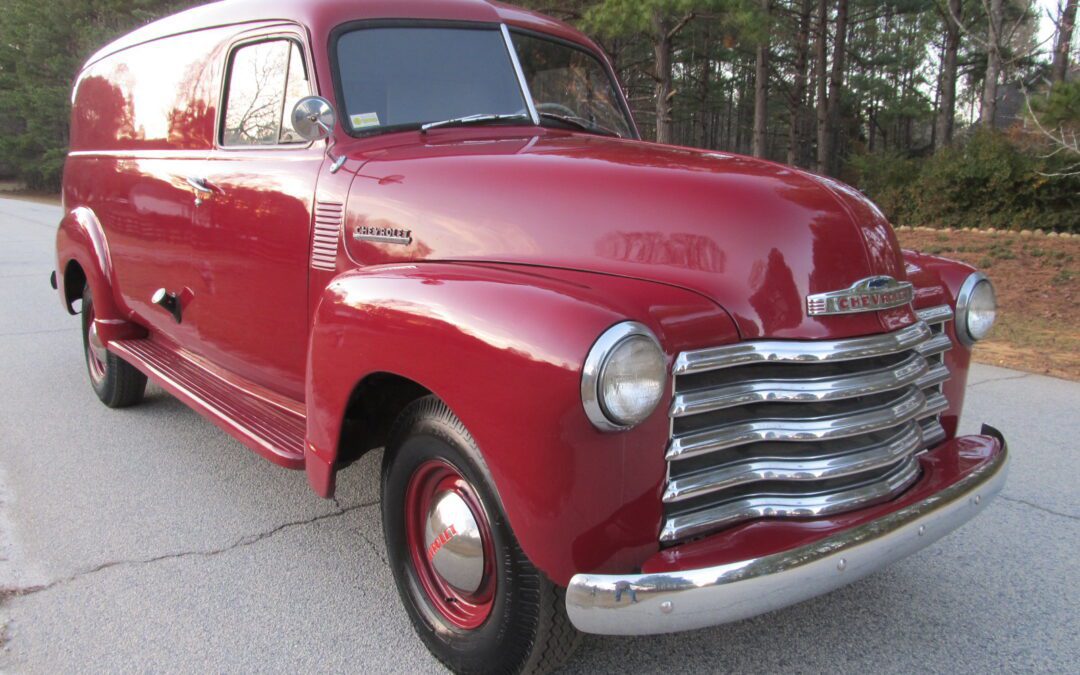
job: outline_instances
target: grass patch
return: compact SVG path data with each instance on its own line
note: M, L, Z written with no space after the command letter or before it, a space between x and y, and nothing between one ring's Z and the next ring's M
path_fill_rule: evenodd
M999 319L990 338L978 345L972 356L977 361L1080 381L1080 295L1080 238L1022 237L1014 233L987 234L954 230L950 232L902 231L897 233L903 247L960 260L986 272L995 284L999 300Z

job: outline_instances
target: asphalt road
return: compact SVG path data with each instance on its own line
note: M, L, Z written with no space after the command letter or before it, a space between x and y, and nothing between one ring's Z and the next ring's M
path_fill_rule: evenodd
M64 313L47 282L59 208L0 199L0 578L3 637L0 667L4 672L312 672L425 672L441 670L412 632L385 561L376 500L378 453L342 473L337 502L321 500L309 491L304 474L280 469L259 458L158 388L152 386L144 406L112 412L99 404L87 383L77 319ZM875 576L821 598L753 620L691 633L647 638L586 638L569 672L889 672L1078 671L1080 655L1080 384L977 365L972 373L963 428L974 432L982 420L998 426L1010 440L1014 463L1004 495L961 531Z

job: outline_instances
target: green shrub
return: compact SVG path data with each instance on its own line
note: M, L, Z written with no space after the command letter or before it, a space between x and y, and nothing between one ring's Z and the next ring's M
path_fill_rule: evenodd
M1060 127L1070 129L1080 126L1080 81L1056 83L1051 92L1046 96L1032 98L1031 102L1033 111L1037 114L1043 126L1048 129L1056 129Z
M1072 160L1061 153L1051 156L1041 144L1031 140L1029 133L1021 141L1001 133L979 129L961 142L922 161L887 155L856 157L851 164L859 185L897 225L992 228L1016 230L1038 228L1061 231L1080 232L1080 176L1051 176L1065 171Z
M869 196L894 224L906 224L899 220L909 198L911 181L919 172L919 161L894 152L854 155L850 161L850 172L855 173L857 186Z

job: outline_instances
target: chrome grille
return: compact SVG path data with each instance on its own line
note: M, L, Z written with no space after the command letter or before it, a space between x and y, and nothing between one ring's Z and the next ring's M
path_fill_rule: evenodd
M917 453L945 439L939 416L948 406L940 386L949 376L942 354L952 346L943 326L953 315L948 305L919 311L919 322L894 333L836 341L753 341L683 353L675 360L670 442L667 449L668 477L663 497L665 517L660 539L665 543L680 541L750 519L766 517L813 517L848 511L890 499L915 482L920 474Z
M942 392L942 384L949 379L950 374L944 362L944 353L951 348L951 341L944 330L945 322L953 318L953 311L947 304L916 312L920 319L931 327L932 338L918 347L919 353L928 361L929 371L917 381L927 400L926 406L919 419L924 441L926 447L932 447L945 440L946 434L940 422L940 416L948 407L948 402Z

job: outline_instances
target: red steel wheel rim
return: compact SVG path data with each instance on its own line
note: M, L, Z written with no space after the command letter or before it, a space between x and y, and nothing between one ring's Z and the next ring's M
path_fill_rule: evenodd
M452 625L463 630L473 630L482 625L490 615L494 603L496 587L495 559L490 526L484 509L473 487L452 465L442 460L428 460L417 468L410 479L405 498L406 539L414 569L421 586L432 606ZM425 541L425 530L433 503L448 493L455 495L465 502L480 532L483 555L483 577L474 592L464 592L448 583L437 571Z

